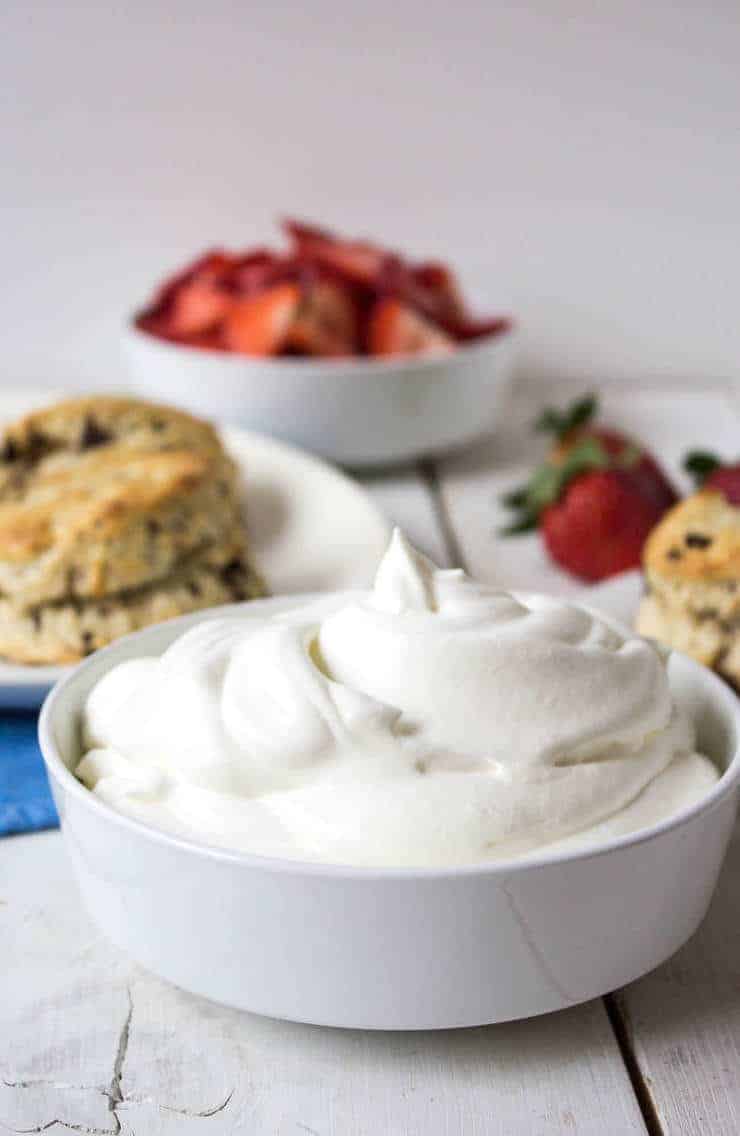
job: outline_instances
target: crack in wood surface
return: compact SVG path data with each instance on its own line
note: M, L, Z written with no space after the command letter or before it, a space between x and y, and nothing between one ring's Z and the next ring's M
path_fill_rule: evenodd
M110 1085L107 1093L108 1099L108 1107L114 1120L115 1126L112 1133L117 1134L121 1131L121 1125L117 1110L124 1099L121 1088L121 1083L123 1068L128 1048L130 1029L133 1013L133 1000L130 987L126 987L128 1002L128 1010L119 1035L118 1042Z
M107 1087L98 1085L82 1085L42 1078L13 1078L0 1077L0 1083L8 1088L19 1090L31 1090L37 1087L65 1091L88 1092L101 1095L106 1098L114 1127L103 1128L65 1120L56 1117L41 1124L25 1128L11 1127L0 1119L0 1128L17 1136L30 1136L48 1131L56 1126L88 1136L120 1136L122 1126L118 1111L121 1106L134 1104L149 1105L159 1110L186 1118L197 1119L208 1119L226 1110L234 1095L235 1088L231 1089L225 1098L219 1103L201 1110L182 1108L161 1103L150 1097L124 1094L122 1087L123 1070L128 1051L134 1008L133 997L130 987L126 987L128 1006L118 1037L110 1083Z
M118 1129L102 1128L66 1121L59 1118L55 1118L40 1125L26 1128L10 1127L0 1120L0 1125L4 1130L20 1136L29 1136L47 1131L57 1126L72 1131L84 1134L84 1136L113 1136L120 1131L120 1124Z
M658 1113L657 1107L634 1049L632 1031L626 1009L618 991L604 996L602 1000L639 1107L649 1136L664 1136L664 1129Z
M107 1097L109 1091L107 1087L96 1085L81 1085L41 1078L9 1080L2 1076L0 1081L6 1088L23 1089L32 1089L36 1087L52 1088L59 1091L73 1091L97 1093Z
M143 1096L127 1095L123 1097L121 1103L128 1105L133 1104L149 1105L163 1111L177 1115L194 1119L209 1118L225 1110L234 1096L235 1088L233 1087L224 1100L216 1106L200 1110L194 1110L163 1104L150 1097Z

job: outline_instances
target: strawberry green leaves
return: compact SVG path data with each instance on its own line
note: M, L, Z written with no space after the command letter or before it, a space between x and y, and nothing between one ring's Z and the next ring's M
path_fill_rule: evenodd
M534 423L534 429L539 432L553 434L556 438L561 439L571 432L589 423L596 415L598 408L598 401L595 395L589 394L578 399L563 411L552 407L545 408Z
M573 447L560 464L546 463L537 469L527 484L502 496L502 503L517 513L510 523L501 530L504 535L513 535L529 531L537 527L540 515L547 507L557 501L570 481L582 473L597 469L607 469L612 463L612 459L602 444L597 439L587 438Z
M718 457L710 452L696 450L687 454L682 464L685 471L692 476L697 485L702 485L711 474L721 467L722 463Z

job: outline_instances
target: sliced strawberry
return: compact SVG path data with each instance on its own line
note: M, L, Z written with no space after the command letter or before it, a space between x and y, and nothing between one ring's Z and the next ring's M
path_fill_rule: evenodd
M289 332L298 311L301 300L301 290L297 285L288 283L275 286L255 296L237 300L224 321L223 334L225 344L231 350L252 355L265 356L278 354L285 346Z
M160 286L151 302L137 317L137 326L156 334L172 339L184 334L171 326L170 318L178 296L183 289L196 281L213 285L223 283L232 267L233 261L229 254L219 249L213 249L203 254L183 270L168 279Z
M314 246L310 251L317 261L334 270L351 281L369 286L381 286L382 276L388 265L389 255L371 245L360 242Z
M170 332L176 336L188 336L207 331L222 321L230 310L234 302L233 297L212 283L194 280L181 286L173 298L167 320Z
M293 241L298 246L318 240L333 242L337 239L331 231L321 227L291 218L284 218L281 222L282 229Z
M434 261L412 265L397 253L365 240L345 240L324 229L289 219L283 224L293 246L287 254L260 247L237 255L213 248L164 283L148 306L137 317L137 324L146 331L172 341L205 345L214 340L226 350L288 351L305 354L417 353L448 351L458 341L497 333L510 326L509 320L475 321L467 314L454 273L444 264ZM300 288L303 299L299 312L289 321L283 307L292 308L295 293L275 290L286 285ZM254 310L241 302L262 299ZM283 315L292 329L289 335L284 332ZM387 309L379 305L393 300L397 306ZM373 344L368 347L367 322ZM328 283L333 289L315 289Z
M368 336L369 354L378 356L399 355L436 355L448 353L454 349L454 341L447 334L397 299L387 298L379 301L371 311L368 324Z
M222 332L220 328L216 327L187 337L178 339L177 342L185 343L189 346L203 348L210 350L226 351L227 349L224 343Z
M447 325L447 329L457 339L464 342L501 335L511 330L515 323L509 316L501 316L488 319L469 318L462 321L455 321Z
M241 296L251 296L281 281L279 273L283 262L283 258L265 249L261 249L238 257L231 275L231 280L234 291Z
M343 288L329 280L320 280L305 289L303 301L290 328L286 342L287 348L303 353L319 356L339 356L352 354L355 349L357 326L356 307Z
M411 274L422 309L434 315L437 319L452 324L463 324L469 319L468 314L457 278L449 267L439 262L425 262L412 268Z
M326 231L288 219L282 224L293 240L299 252L330 268L352 282L374 287L380 286L384 272L388 270L390 262L398 260L394 255L368 242L360 241L349 241L337 238Z
M639 482L629 469L609 468L584 473L571 480L558 500L544 510L540 521L543 538L552 558L569 573L587 581L597 581L640 566L642 550L645 540L664 512L643 493Z
M212 282L217 280L231 269L233 262L233 258L222 249L213 249L204 253L183 270L173 276L162 285L155 298L153 306L157 307L167 303L179 290L183 285L195 280Z

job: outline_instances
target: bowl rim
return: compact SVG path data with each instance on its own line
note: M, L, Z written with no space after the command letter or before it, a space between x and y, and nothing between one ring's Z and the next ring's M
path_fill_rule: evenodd
M519 335L519 322L514 316L501 317L509 321L508 326L494 334L484 335L480 339L459 343L451 353L442 355L415 355L386 357L354 356L309 358L299 356L281 357L266 357L226 351L168 340L138 326L137 321L142 313L136 312L125 319L123 327L124 338L148 345L157 350L175 355L183 352L190 357L222 362L235 370L241 367L274 369L276 374L297 368L307 375L329 371L337 377L362 373L371 376L385 376L420 369L432 372L462 358L484 355L505 342L510 347Z
M266 856L211 844L154 827L109 806L76 778L60 756L52 733L55 718L68 686L89 669L100 667L101 659L110 661L103 674L110 670L123 645L139 640L164 627L185 629L208 618L218 618L264 605L298 602L308 604L337 595L359 594L349 591L341 593L308 593L304 595L270 597L245 604L224 605L192 613L137 630L94 652L58 680L43 702L38 723L38 738L47 773L62 789L102 819L129 831L134 835L191 855L270 873L369 881L425 881L462 879L484 875L504 879L527 872L601 857L660 838L695 818L714 811L740 784L740 697L719 676L680 651L670 652L711 695L713 703L719 702L734 725L734 744L731 758L715 784L701 799L654 824L583 849L537 854L521 858L444 866L367 866ZM620 626L617 620L609 620L613 626Z

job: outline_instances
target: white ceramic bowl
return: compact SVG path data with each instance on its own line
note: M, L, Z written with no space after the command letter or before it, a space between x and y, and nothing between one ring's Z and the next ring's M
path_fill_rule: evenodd
M143 396L181 406L197 414L273 435L346 465L366 466L407 460L454 447L491 430L512 375L515 335L513 330L463 346L450 355L430 358L317 360L290 358L271 360L173 344L129 325L125 332L125 345L132 387Z
M40 738L66 841L88 909L103 931L144 966L185 989L229 1005L280 1018L355 1028L420 1029L468 1026L536 1015L585 1001L633 980L669 957L695 931L711 899L734 820L740 767L738 699L714 675L680 655L670 662L670 685L696 721L700 746L724 768L723 776L700 803L653 827L588 851L539 857L525 861L443 869L367 869L276 860L211 848L157 831L112 810L77 781L70 771L79 756L78 724L86 695L101 675L124 658L159 653L186 628L209 614L199 613L136 633L91 656L49 695L40 719ZM260 601L259 606L286 607L291 600Z

